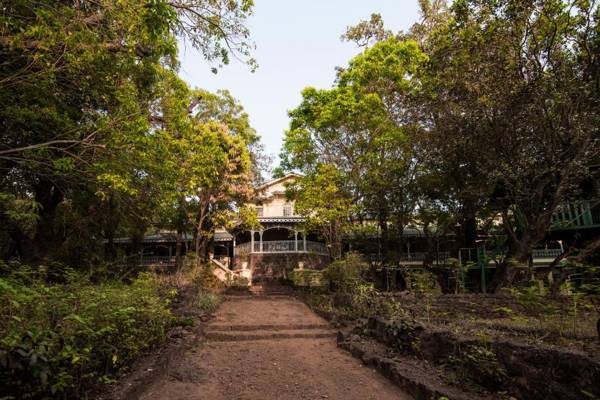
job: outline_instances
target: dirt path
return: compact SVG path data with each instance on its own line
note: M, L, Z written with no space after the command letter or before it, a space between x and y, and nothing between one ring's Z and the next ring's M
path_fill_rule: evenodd
M327 399L373 399L382 400L411 398L384 378L366 367L336 346L335 333L324 320L317 316L305 305L292 297L284 296L234 297L221 306L216 317L206 329L206 340L170 364L166 373L146 387L138 398L147 400L154 399L250 400Z

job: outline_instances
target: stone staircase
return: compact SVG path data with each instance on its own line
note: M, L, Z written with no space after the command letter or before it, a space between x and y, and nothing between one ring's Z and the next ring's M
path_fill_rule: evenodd
M287 286L268 284L260 284L249 287L246 291L232 290L225 295L226 301L222 307L228 308L241 315L235 318L231 312L231 317L217 319L206 327L204 334L209 342L228 342L309 339L335 338L337 333L328 323L312 314L305 305L293 296L293 289ZM307 320L306 313L311 319ZM249 311L243 312L246 307Z
M226 342L249 341L264 340L287 339L303 339L332 338L336 337L336 332L327 324L305 324L259 325L219 325L210 325L205 332L205 337L209 340L215 342Z

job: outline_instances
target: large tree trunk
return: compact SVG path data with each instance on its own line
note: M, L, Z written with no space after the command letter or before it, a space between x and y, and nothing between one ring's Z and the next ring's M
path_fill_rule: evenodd
M178 227L176 235L175 259L176 270L181 272L182 266L182 238L183 234L182 230Z
M527 234L527 237L523 239L518 243L511 243L511 244L504 260L500 263L498 265L491 281L486 289L492 293L497 293L500 289L511 286L518 272L519 265L522 265L530 262L531 258L532 240Z
M196 218L195 229L195 250L198 260L208 261L208 245L209 239L206 233L210 228L207 224L210 205L208 201L204 203L201 201Z
M177 216L176 227L176 236L175 259L175 263L177 271L180 271L182 267L183 261L182 257L183 237L185 229L186 216L185 203L185 199L180 196Z
M40 206L39 219L36 228L36 232L33 238L29 239L26 235L22 235L27 244L21 247L24 249L23 258L24 262L31 265L39 265L52 256L53 252L57 250L62 243L62 239L55 231L55 216L57 207L62 201L64 197L63 193L57 186L50 182L44 180L36 185L35 192L35 200Z

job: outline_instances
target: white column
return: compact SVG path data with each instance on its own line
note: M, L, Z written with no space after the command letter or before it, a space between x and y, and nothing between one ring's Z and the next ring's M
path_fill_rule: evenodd
M297 231L293 231L295 232L295 252L298 252L298 233Z
M259 237L260 243L260 251L262 254L263 250L263 235L264 231L262 230L259 232L260 238Z
M253 253L254 251L254 230L251 230L251 251L249 252Z
M305 252L307 251L306 240L306 234L307 233L303 232L303 251Z

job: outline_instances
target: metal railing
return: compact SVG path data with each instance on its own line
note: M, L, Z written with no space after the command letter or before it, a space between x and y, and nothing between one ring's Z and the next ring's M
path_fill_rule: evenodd
M176 261L176 256L142 256L139 260L139 265L149 266L158 265L175 265Z
M564 252L559 248L557 249L533 249L532 252L532 257L535 258L555 258L562 254Z
M425 252L414 252L410 253L404 253L399 255L399 261L424 261L428 257L429 253ZM446 260L449 256L449 252L437 252L432 254L434 259Z
M257 241L254 242L254 249L251 248L252 244L250 243L244 243L236 246L234 250L234 255L237 256L246 255L250 253L314 253L324 255L328 255L326 244L310 241L306 241L306 252L304 249L304 241L300 240L296 241L292 240L284 240L282 241L263 241L261 246L261 242Z
M591 227L596 226L600 226L600 199L592 199L594 200L575 201L559 206L552 217L552 229L569 229Z

